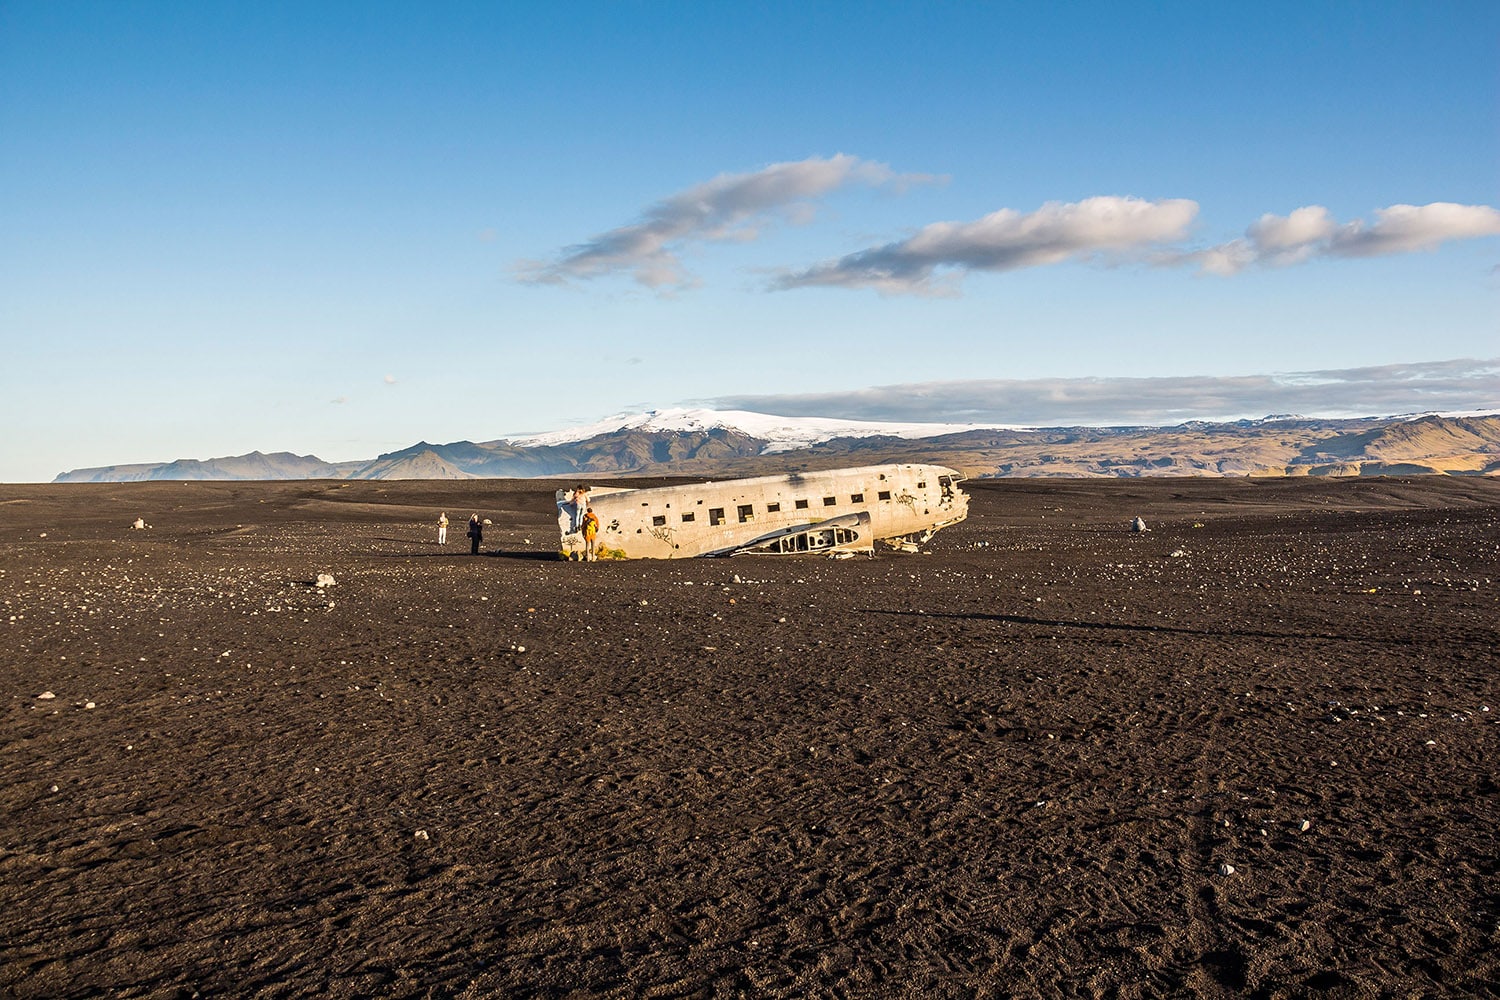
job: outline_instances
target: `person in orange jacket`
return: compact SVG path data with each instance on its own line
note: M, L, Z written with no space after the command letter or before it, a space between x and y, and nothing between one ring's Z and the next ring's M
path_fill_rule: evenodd
M586 545L585 557L586 561L593 561L597 559L596 548L596 542L599 526L599 520L593 511L592 507L588 507L583 519L582 530Z

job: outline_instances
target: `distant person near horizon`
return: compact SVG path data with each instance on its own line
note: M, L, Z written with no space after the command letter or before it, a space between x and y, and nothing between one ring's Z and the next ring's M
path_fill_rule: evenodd
M438 544L445 546L448 523L446 512L442 512L438 520Z
M480 550L480 544L482 540L482 524L477 513L472 514L469 522L467 534L471 541L471 555L478 555Z

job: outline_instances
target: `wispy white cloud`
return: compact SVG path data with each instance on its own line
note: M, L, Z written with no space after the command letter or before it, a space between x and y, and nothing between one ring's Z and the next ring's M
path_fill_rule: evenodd
M973 222L940 222L925 226L909 238L854 253L804 270L784 272L771 283L775 289L821 286L874 288L885 293L951 293L961 275L971 271L1006 271L1099 257L1119 258L1182 239L1198 212L1197 202L1184 199L1152 201L1131 197L1099 196L1072 203L1051 202L1028 214L1004 208Z
M1246 230L1244 237L1203 250L1163 255L1161 264L1196 263L1209 274L1232 275L1254 265L1285 266L1323 257L1370 257L1432 250L1446 242L1500 235L1500 211L1488 206L1437 202L1419 206L1400 204L1377 210L1371 223L1359 220L1340 225L1323 206L1308 206L1296 209L1286 216L1264 215Z
M393 374L388 374L384 376L383 380L386 385L393 385L397 383L397 379Z
M1452 241L1500 235L1500 211L1490 206L1436 202L1424 205L1399 204L1375 210L1371 221L1338 222L1325 206L1302 206L1283 216L1268 213L1247 227L1241 237L1201 249L1186 242L1201 208L1196 201L1103 195L1072 202L1050 202L1028 213L1005 207L975 220L931 222L905 238L865 248L812 266L776 270L768 286L772 291L809 287L871 288L887 294L952 295L970 272L1004 272L1077 261L1113 264L1133 260L1164 266L1195 266L1208 273L1230 276L1253 266L1286 266L1323 258L1370 257L1430 250ZM518 262L514 276L525 284L559 284L621 274L662 293L688 288L698 283L682 264L683 252L697 243L755 240L770 223L801 225L813 219L818 199L849 185L898 188L942 179L931 175L895 174L887 165L843 154L771 165L751 173L725 174L670 196L644 209L638 220L559 251L551 260Z
M740 395L697 401L721 409L739 409L783 416L811 416L880 421L963 423L1035 426L1173 424L1192 419L1227 420L1290 413L1324 417L1386 415L1435 411L1500 411L1500 357L1484 360L1470 359L1263 375L1141 378L1077 378L1014 380L964 380L881 386L846 392L787 395Z
M1079 260L1117 261L1150 253L1157 265L1195 265L1212 274L1231 275L1254 265L1286 266L1322 257L1368 257L1432 250L1447 242L1500 235L1500 211L1487 206L1439 202L1421 206L1395 205L1375 211L1373 223L1362 220L1339 224L1324 206L1301 207L1284 216L1266 214L1247 228L1244 237L1198 251L1179 247L1198 213L1198 203L1186 199L1152 200L1102 195L1073 203L1050 203L1029 214L1003 209L970 223L941 222L928 225L909 238L859 251L800 271L785 271L771 282L772 289L823 286L873 288L884 293L952 294L962 277L971 271L1007 271Z
M812 217L814 200L846 186L856 184L899 187L937 180L929 175L895 174L887 165L841 154L826 158L813 157L800 161L773 164L755 172L723 175L669 197L647 208L635 223L604 232L579 245L567 247L550 261L524 261L516 266L516 277L524 283L555 284L628 272L636 282L655 290L689 288L695 281L683 267L680 254L687 245L697 242L754 240L759 234L759 227L773 221L804 223Z

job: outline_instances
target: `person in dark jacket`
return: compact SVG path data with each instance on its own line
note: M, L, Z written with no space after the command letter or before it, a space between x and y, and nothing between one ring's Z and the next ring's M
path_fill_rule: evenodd
M467 534L471 541L471 554L478 555L482 539L482 525L478 517L477 513L471 515Z

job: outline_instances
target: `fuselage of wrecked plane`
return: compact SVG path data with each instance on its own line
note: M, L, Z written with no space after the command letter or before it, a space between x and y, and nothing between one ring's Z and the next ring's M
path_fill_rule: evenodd
M600 524L595 546L599 558L679 558L740 554L873 553L877 541L908 551L940 529L966 518L968 497L958 486L963 477L954 470L935 465L899 464L766 476L689 485L639 489L595 487L580 495L576 490L559 490L556 499L563 557L582 557L587 548L582 529L586 507L591 507Z

